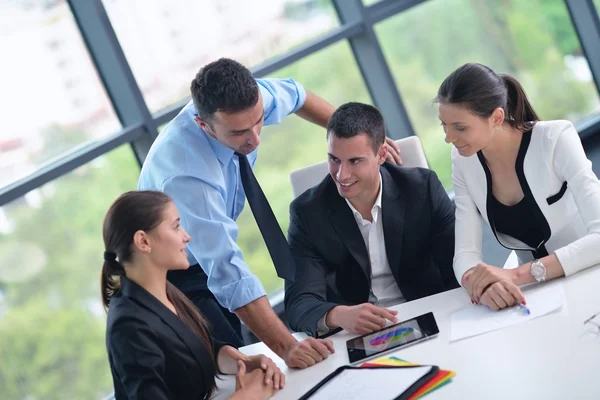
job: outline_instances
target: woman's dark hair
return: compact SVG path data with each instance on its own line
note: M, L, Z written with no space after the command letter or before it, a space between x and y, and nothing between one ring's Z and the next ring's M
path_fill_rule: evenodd
M121 278L126 275L123 263L131 262L134 234L138 231L150 232L162 222L164 209L171 200L166 194L156 191L131 191L123 194L111 205L104 219L103 226L103 236L105 247L104 262L101 275L101 291L103 306L108 310L111 299L121 288ZM213 353L209 325L191 301L178 289L168 281L166 290L168 299L173 303L178 316L202 341L209 353L216 370L219 371ZM213 387L207 391L209 399L216 386L213 381Z
M478 116L486 118L490 117L494 110L499 107L505 111L505 121L512 127L522 131L530 130L535 124L539 118L529 101L523 88L515 78L509 75L502 74L498 75L490 68L484 65L476 63L469 63L460 67L453 72L444 80L439 89L435 101L448 104L460 104Z

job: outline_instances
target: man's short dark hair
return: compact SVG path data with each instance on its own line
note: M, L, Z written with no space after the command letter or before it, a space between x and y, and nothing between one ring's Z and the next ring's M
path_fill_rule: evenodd
M377 154L379 147L385 142L385 124L382 115L378 109L370 105L356 102L349 102L339 107L334 113L330 119L327 126L327 137L332 134L339 138L350 138L362 134L366 134L370 140L373 151Z
M258 100L259 94L258 86L250 71L244 66L236 61L224 57L201 68L191 83L191 94L197 112L200 118L206 121L210 120L216 111L221 111L232 113L249 109L255 106Z

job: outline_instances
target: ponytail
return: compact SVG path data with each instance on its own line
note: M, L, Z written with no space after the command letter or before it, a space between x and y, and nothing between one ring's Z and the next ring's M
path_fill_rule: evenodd
M109 252L105 252L105 259L101 273L101 296L103 305L106 311L108 311L109 306L112 296L120 290L121 286L121 277L125 275L124 267L116 260L116 254L113 258L114 253Z
M524 90L520 83L513 77L502 73L500 76L507 90L506 116L505 118L506 122L514 128L524 131L530 130L539 119L537 114L530 103Z
M461 105L476 115L488 119L497 108L502 108L505 113L504 121L514 128L524 132L530 130L540 119L530 103L522 86L513 76L503 74L498 75L490 68L484 65L476 63L468 63L458 68L445 79L440 86L435 100L441 103Z

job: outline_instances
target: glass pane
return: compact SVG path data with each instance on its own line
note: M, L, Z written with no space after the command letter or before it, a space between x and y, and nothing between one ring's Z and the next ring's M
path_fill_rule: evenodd
M303 1L262 0L258 1L236 0L176 0L172 1L156 0L102 0L138 83L151 110L155 111L188 97L190 83L200 67L220 57L227 57L235 59L249 67L255 66L338 25L337 17L329 0Z
M0 64L0 108L2 112L2 128L0 132L0 187L5 186L34 172L44 164L86 142L104 138L113 133L119 128L119 124L106 95L74 20L67 3L62 1L0 1L0 53L2 57Z
M104 341L106 317L100 299L99 280L104 248L101 235L102 220L110 204L122 192L136 188L139 168L130 147L126 145L98 158L67 175L55 180L0 208L0 397L4 400L33 399L100 399L112 392L112 383Z
M365 7L367 7L374 4L379 2L383 0L362 0Z
M293 198L289 175L293 170L327 160L327 143L325 137L325 129L310 123L296 116L290 116L280 125L265 127L261 135L261 145L255 169L256 175L286 236L289 223L289 205ZM273 74L272 77L293 78L303 85L306 89L322 97L332 104L338 106L349 101L372 103L348 43L344 41L331 46ZM261 280L268 294L283 287L283 281L277 277L274 267L250 209L247 204L238 220L240 230L238 242L244 253L245 260L254 272Z
M437 0L424 3L379 24L376 30L417 134L421 139L430 165L439 175L446 188L451 189L450 145L445 144L443 133L437 117L437 107L432 102L443 79L456 68L466 62L479 62L487 65L499 72L511 74L521 81L541 119L568 119L574 122L599 111L599 101L589 68L573 28L564 1L538 0L525 1L509 0L500 2L492 0Z

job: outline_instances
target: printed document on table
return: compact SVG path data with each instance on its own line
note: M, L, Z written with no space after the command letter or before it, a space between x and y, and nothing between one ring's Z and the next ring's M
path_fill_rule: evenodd
M499 311L493 311L489 307L482 305L471 305L452 314L450 320L450 342L500 329L534 319L554 311L560 309L565 301L565 296L562 282L552 282L544 284L535 285L522 289L531 315L527 315L517 307L513 306Z

